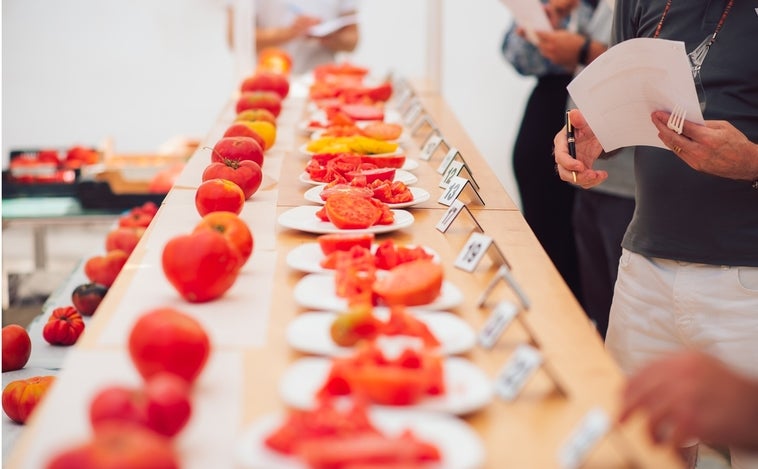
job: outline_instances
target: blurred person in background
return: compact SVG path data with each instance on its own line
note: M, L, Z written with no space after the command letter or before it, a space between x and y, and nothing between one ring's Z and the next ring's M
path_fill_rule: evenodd
M357 14L357 0L253 0L255 4L256 26L255 43L257 52L269 47L278 47L289 53L292 59L292 73L297 75L308 72L318 65L334 62L338 52L352 52L358 44L359 36L359 29L356 22L345 25L333 32L321 37L313 37L309 32L311 27L343 17L351 17ZM231 45L233 36L233 8L230 4L228 8L228 38Z

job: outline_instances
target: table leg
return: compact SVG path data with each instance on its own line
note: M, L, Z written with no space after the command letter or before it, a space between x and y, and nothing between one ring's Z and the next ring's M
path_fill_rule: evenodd
M35 270L38 271L45 270L47 263L46 234L46 227L42 225L38 225L33 228L34 252L34 260Z

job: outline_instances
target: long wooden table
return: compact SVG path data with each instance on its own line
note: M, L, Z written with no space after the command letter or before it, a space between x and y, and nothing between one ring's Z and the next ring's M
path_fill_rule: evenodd
M598 407L614 418L624 376L604 350L602 341L532 233L519 211L442 98L432 93L418 94L425 108L447 140L460 150L480 186L485 206L469 205L477 221L505 254L514 277L530 300L530 306L505 332L493 350L476 349L465 355L493 379L520 344L529 343L539 349L546 363L527 384L517 399L508 402L496 398L484 409L464 418L480 434L487 452L485 468L521 467L538 468L559 467L557 454L588 410ZM219 357L203 375L193 397L198 409L187 429L178 437L177 446L186 467L235 467L234 449L243 428L266 414L284 410L277 383L288 365L301 356L289 348L284 337L287 324L305 309L297 305L291 292L303 275L287 267L285 257L291 249L315 239L315 235L276 227L275 217L291 208L305 204L302 193L310 187L296 181L306 162L296 149L307 140L295 130L303 114L305 98L290 97L279 121L279 143L267 153L265 193L258 193L242 212L256 236L255 257L271 255L271 289L266 300L241 292L191 311L206 324L213 325L215 309L236 300L265 318L262 329L250 331L250 343L214 342L214 354ZM8 468L38 467L52 451L89 435L85 406L94 389L116 376L124 376L126 381L138 382L126 359L123 343L105 339L131 303L142 304L131 288L147 272L156 255L148 240L159 235L154 221L67 362L54 389L31 420L9 461ZM502 282L494 289L484 307L479 308L476 301L498 268L487 259L471 274L453 267L453 261L474 227L472 220L460 215L445 234L434 228L447 208L437 203L439 176L435 170L444 151L438 150L430 162L420 161L418 185L432 193L430 200L411 210L416 220L411 227L384 236L398 241L426 245L439 253L448 279L465 293L464 303L454 311L479 331L494 305L501 301L519 302L515 293ZM616 425L590 452L583 467L679 467L671 449L652 446L642 431L644 422L638 420L622 427ZM209 157L203 146L212 146L234 117L228 104L180 179L155 218L163 222L180 208L178 200L190 198ZM418 155L419 138L404 148L410 158ZM269 234L274 247L267 247ZM83 371L84 366L101 368Z

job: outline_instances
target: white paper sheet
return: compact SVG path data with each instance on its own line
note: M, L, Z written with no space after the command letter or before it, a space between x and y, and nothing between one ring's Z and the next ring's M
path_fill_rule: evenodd
M357 24L358 19L357 15L345 15L331 20L320 23L310 28L307 35L314 37L324 37L347 26Z
M586 67L568 86L569 93L606 152L628 146L643 145L667 148L658 137L658 132L651 120L651 113L655 111L671 111L676 104L686 108L686 120L699 124L704 123L690 66L683 42L649 38L638 38L623 42L611 48Z
M514 18L515 23L526 30L529 36L535 31L551 31L553 29L542 4L539 0L501 0L510 11ZM533 37L529 37L530 41L533 40Z
M37 469L45 466L45 462L54 454L71 445L82 442L91 435L88 413L88 405L96 391L109 384L139 385L141 379L134 368L125 349L118 351L73 349L67 358L66 365L59 375L55 386L51 389L49 399L54 405L43 406L34 429L36 433L25 453L29 457L19 465L24 468ZM192 404L192 416L188 424L176 438L177 453L182 455L181 468L233 467L234 446L239 429L242 401L242 358L240 353L223 350L214 350L193 389Z

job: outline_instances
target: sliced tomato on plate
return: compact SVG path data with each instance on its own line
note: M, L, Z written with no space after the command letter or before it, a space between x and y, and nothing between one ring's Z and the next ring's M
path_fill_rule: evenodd
M327 234L319 236L317 240L324 256L336 251L346 251L356 245L362 246L367 249L370 249L375 237L373 233L358 234L352 233L338 233L334 234Z

